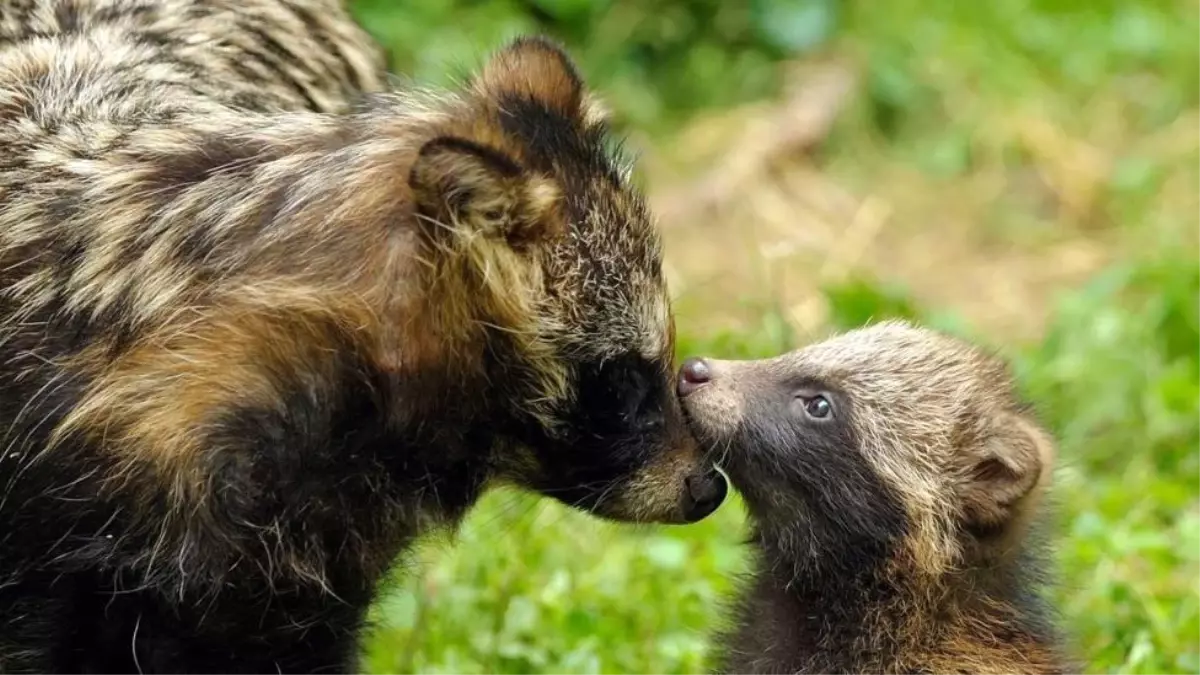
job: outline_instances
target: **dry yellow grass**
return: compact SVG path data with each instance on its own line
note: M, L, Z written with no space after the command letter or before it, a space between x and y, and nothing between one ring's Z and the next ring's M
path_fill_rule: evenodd
M668 272L681 317L692 333L739 327L761 315L764 304L781 308L802 337L820 328L828 311L818 287L867 269L876 278L901 282L918 301L957 313L978 328L1022 339L1035 339L1059 291L1078 285L1114 259L1117 248L1136 245L1105 211L1105 198L1117 153L1146 155L1179 167L1188 167L1200 144L1200 112L1194 109L1159 134L1141 137L1129 128L1118 98L1098 99L1078 129L1053 110L1026 106L993 110L973 140L976 157L970 170L952 178L936 178L870 144L859 143L862 156L850 166L823 167L812 153L857 91L854 68L843 62L825 62L793 70L794 87L775 105L758 104L699 118L646 157L653 202L665 230ZM1195 168L1168 177L1148 210L1178 214L1198 211ZM1028 204L1039 229L1007 227L1002 199ZM1026 154L1028 168L1014 172L1001 155L1012 147ZM706 167L690 174L678 167Z

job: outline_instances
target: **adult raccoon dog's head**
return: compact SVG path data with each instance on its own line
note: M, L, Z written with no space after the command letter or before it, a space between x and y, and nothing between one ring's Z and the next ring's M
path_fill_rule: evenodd
M448 279L446 293L468 296L450 302L472 308L471 320L489 326L485 352L487 388L500 412L503 439L493 456L499 475L605 517L642 522L691 522L707 516L721 503L727 488L687 431L674 389L673 324L661 264L661 241L641 196L631 183L629 166L618 158L604 119L568 57L553 42L524 37L496 54L465 90L452 114L436 118L436 131L419 150L409 180L429 250L442 267L435 272Z

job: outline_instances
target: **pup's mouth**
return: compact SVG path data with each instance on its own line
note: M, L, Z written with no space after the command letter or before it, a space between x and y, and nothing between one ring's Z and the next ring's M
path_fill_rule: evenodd
M702 408L699 412L693 409L693 401L685 400L681 402L682 415L687 428L705 453L705 460L715 467L720 467L722 474L727 476L723 469L735 447L739 445L734 435L723 432L707 421L707 416L713 412Z
M764 473L769 471L770 460L761 454L763 449L744 436L740 427L731 431L717 430L703 422L703 413L694 413L686 403L683 407L685 421L704 452L706 461L712 464L713 472L717 474L744 498L761 497L764 490L770 493L770 481Z

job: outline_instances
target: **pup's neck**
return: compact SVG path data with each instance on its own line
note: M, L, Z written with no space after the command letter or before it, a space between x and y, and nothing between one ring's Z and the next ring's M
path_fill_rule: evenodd
M758 538L758 570L742 602L738 627L728 638L724 672L792 673L813 672L1063 672L1052 627L1037 592L1041 584L1036 556L1026 549L988 564L932 577L897 555L884 555L868 561L869 550L835 550L785 544L760 534Z

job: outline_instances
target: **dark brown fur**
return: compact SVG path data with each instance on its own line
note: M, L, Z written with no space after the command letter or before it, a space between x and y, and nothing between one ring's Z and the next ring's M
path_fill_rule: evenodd
M0 429L0 671L307 671L352 669L366 610L393 559L422 531L456 523L488 484L510 481L611 519L679 523L704 517L720 503L724 488L687 432L672 388L672 339L659 239L625 169L605 150L607 132L567 55L548 41L526 38L503 50L461 91L376 93L351 106L356 91L380 88L375 50L331 0L43 0L5 5L0 18Z
M721 672L774 673L1073 673L1061 650L1051 613L1040 595L1046 582L1037 527L1042 492L1051 480L1053 442L1018 402L1003 362L953 338L898 322L888 322L842 335L772 360L738 362L708 360L687 364L680 389L686 412L699 436L717 453L734 484L745 497L753 522L756 569L735 612L736 627L720 638Z

